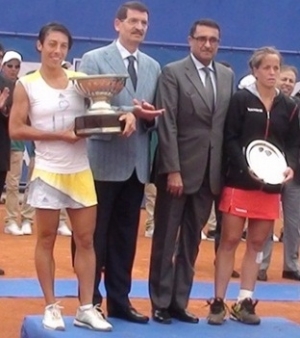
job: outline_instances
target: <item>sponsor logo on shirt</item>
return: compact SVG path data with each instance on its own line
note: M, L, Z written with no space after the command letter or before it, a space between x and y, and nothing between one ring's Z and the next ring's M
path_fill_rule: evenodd
M263 109L261 108L253 108L247 107L247 111L250 112L256 112L263 113Z

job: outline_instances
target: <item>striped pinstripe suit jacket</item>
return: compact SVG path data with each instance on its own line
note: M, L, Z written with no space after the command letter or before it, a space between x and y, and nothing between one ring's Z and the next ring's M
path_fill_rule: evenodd
M88 142L88 151L91 166L95 180L104 181L126 181L131 175L135 169L140 183L145 183L149 180L150 164L149 132L143 120L137 120L137 131L128 138L122 137L118 135L107 134L91 136ZM158 62L142 52L138 51L137 59L138 69L138 78L136 91L135 92L130 78L127 79L126 85L122 91L111 100L112 106L123 107L128 107L133 105L133 99L144 100L150 103L153 102L160 70ZM80 65L80 71L89 75L100 74L128 74L127 70L115 42L110 45L93 50L84 54Z

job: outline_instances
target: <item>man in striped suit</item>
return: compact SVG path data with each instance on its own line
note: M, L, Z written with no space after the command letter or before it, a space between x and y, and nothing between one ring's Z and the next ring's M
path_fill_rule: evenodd
M100 281L102 268L104 267L104 278L107 295L107 306L108 316L139 323L147 323L149 318L141 314L133 308L128 297L131 287L131 273L135 254L141 203L143 198L144 184L149 180L150 163L149 132L155 123L153 119L156 114L137 114L137 131L128 138L121 137L117 135L107 134L92 136L89 141L89 157L94 177L98 200L97 226L94 239L97 263L94 296L94 303L102 304L102 297L98 289ZM157 81L160 71L160 66L155 60L143 53L138 49L145 36L148 26L148 10L142 3L132 1L121 5L116 15L114 25L118 35L117 40L107 46L90 51L84 54L80 67L80 71L90 75L95 74L129 74L125 88L111 100L113 106L123 107L123 110L133 105L133 99L144 100L148 102L153 102Z

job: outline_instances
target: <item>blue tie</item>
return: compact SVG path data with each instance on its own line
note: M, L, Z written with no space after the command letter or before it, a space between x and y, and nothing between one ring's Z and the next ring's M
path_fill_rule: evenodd
M127 58L128 60L128 67L127 69L129 74L135 91L136 91L137 81L137 76L136 71L134 65L135 60L136 60L135 56L131 55Z

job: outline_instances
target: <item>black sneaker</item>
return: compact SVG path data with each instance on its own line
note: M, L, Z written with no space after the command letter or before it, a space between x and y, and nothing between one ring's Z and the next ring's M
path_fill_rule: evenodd
M247 298L234 304L230 312L230 319L238 321L246 324L253 325L259 325L261 320L260 319L256 314L255 312L255 308L258 302L257 300L255 301L250 298Z
M207 319L208 324L213 325L222 325L225 320L226 312L226 306L222 298L214 298L212 299L207 301L207 303L210 307L210 309Z

